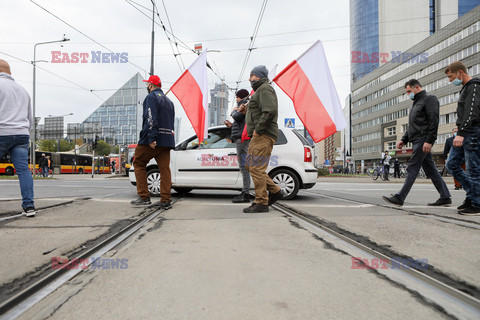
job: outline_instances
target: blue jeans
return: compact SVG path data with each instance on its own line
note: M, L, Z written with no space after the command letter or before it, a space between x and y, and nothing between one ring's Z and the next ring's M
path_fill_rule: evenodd
M34 194L33 179L28 167L29 135L13 135L11 136L0 136L0 159L5 153L9 152L13 164L19 179L20 188L22 196L22 207L25 208L34 207Z
M462 147L452 147L449 154L446 165L447 169L460 183L466 192L466 196L472 203L476 207L480 207L480 127L471 128L472 132L465 135ZM466 168L465 172L461 167L462 162L465 162Z

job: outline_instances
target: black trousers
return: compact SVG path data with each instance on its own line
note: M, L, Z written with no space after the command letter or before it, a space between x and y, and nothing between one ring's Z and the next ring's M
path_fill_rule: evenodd
M405 200L413 185L422 166L425 173L431 180L440 195L440 198L444 199L452 197L443 179L440 175L433 161L431 152L427 154L422 151L424 141L413 143L413 153L411 158L408 163L407 170L407 175L403 187L397 194L403 202Z

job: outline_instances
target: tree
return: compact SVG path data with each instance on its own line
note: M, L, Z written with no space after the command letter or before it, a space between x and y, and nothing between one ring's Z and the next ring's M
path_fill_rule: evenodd
M61 152L66 151L70 151L70 150L74 149L74 142L69 142L66 140L60 140L60 150Z
M54 140L40 140L38 143L40 152L41 151L50 152L56 152L57 150L57 142Z
M103 156L105 156L109 154L110 152L110 145L105 142L106 141L100 140L97 143L95 151L96 155Z

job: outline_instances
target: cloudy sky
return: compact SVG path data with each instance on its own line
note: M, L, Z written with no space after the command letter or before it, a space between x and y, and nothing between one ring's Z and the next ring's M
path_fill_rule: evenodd
M32 0L0 0L1 15L0 26L0 58L10 62L13 77L31 93L33 84L32 62L35 43L58 40L65 34L70 42L38 45L36 60L46 60L37 64L36 115L43 118L49 115L75 114L65 118L65 122L81 122L137 72L146 78L150 69L151 15L152 0ZM155 20L159 24L161 20L169 32L179 39L178 49L168 41L167 36L159 25L155 25L155 60L154 69L163 81L164 89L168 89L197 56L188 49L201 42L203 47L217 52L208 52L207 59L216 73L209 71L208 76L210 89L223 78L229 87L235 88L237 80L242 80L240 87L249 88L248 78L249 72L255 65L264 64L269 70L277 63L279 72L317 40L322 40L340 101L343 105L350 88L349 73L349 13L348 0L327 1L323 0L269 0L260 23L257 36L243 75L241 71L263 2L259 0L202 0L155 0L159 13ZM109 63L93 64L88 57L89 63L52 63L52 50L69 54L96 51L120 53L127 52L129 63ZM277 88L280 104L280 123L284 117L295 117L293 105L281 90ZM177 115L184 114L173 94L169 95L176 105ZM175 58L172 45L176 53L182 53Z

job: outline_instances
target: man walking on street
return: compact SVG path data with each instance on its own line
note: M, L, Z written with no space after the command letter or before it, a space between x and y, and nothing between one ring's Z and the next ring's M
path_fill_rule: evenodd
M246 166L247 170L249 171L255 186L255 199L253 204L249 207L244 209L243 212L250 213L269 212L268 206L283 198L281 188L275 184L266 172L273 147L278 137L278 126L277 122L278 112L278 104L276 94L268 79L268 71L265 66L261 65L252 69L249 80L254 91L255 91L250 100L246 116L247 133L251 140L248 150Z
M42 176L44 177L48 177L49 171L48 160L45 155L43 152L41 157L38 162L39 168L40 168L42 172Z
M22 206L24 214L28 217L33 217L36 213L34 205L34 194L33 179L28 167L28 161L29 139L30 131L34 126L32 110L28 93L24 88L17 84L11 75L10 66L6 61L0 59L0 159L5 153L9 152L13 164L19 179L20 188L22 196Z
M241 194L232 199L233 203L250 203L250 196L249 192L250 188L250 175L245 166L246 159L250 141L250 139L242 141L242 136L245 126L245 117L247 110L246 105L248 101L249 93L247 89L239 89L236 93L237 106L233 108L231 115L235 122L232 124L231 139L236 143L237 156L243 183Z
M402 189L397 193L389 197L383 196L384 200L395 205L402 206L415 181L421 167L423 167L426 175L430 178L440 195L440 197L436 202L427 204L430 206L442 206L452 204L451 196L445 183L438 171L432 158L431 149L437 137L437 133L439 120L439 103L437 98L423 90L418 80L412 79L405 84L406 94L414 101L409 116L408 130L402 138L396 145L397 149L402 149L408 142L412 142L413 146L413 152L407 167L407 175Z
M171 209L171 173L169 165L170 163L170 151L175 147L174 136L174 123L175 113L174 106L170 99L166 97L161 88L161 82L159 76L153 75L147 80L142 80L148 83L147 89L149 93L143 103L143 123L139 141L135 151L135 156L133 164L136 180L138 199L131 201L132 205L139 206L151 204L147 181L146 166L151 159L155 157L160 173L160 190L161 200L159 204L160 208Z
M445 72L449 80L454 85L463 85L459 97L457 109L457 123L458 131L456 136L453 141L453 146L450 151L446 166L448 170L460 183L466 192L466 198L463 204L458 207L458 213L464 215L480 215L480 110L480 79L471 77L467 72L465 65L460 62L454 62L446 68ZM466 165L466 172L460 167L464 161Z

